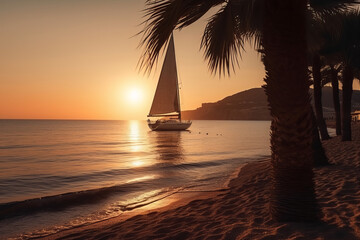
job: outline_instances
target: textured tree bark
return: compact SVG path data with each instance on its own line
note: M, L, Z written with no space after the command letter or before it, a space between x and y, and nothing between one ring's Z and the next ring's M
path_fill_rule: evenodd
M339 90L338 75L335 69L334 70L334 66L330 66L331 68L331 81L333 93L333 98L335 114L336 124L336 134L337 136L341 135L341 120L340 103Z
M354 77L353 70L350 65L345 65L343 72L343 92L342 111L342 141L350 141L352 140L351 131L351 102L352 94L353 88L352 90L353 81Z
M312 70L313 74L314 86L314 102L316 115L316 119L317 125L319 129L321 137L322 140L326 140L330 139L330 137L328 133L326 124L323 116L322 99L322 87L321 66L320 57L318 54L314 54L313 59L313 65Z
M307 73L307 51L305 27L306 23L305 16L307 0L297 0L288 1L280 0L266 0L264 8L264 26L262 43L264 48L264 61L266 73L265 81L267 85L264 86L268 99L270 111L272 117L271 128L271 139L272 187L270 205L270 211L274 219L280 221L304 221L317 220L320 212L316 201L313 178L313 153L312 149L313 139L313 119L309 91L309 83Z

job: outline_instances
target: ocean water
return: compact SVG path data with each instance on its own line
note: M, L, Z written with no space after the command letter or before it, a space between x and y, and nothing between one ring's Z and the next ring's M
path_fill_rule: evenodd
M13 238L26 238L46 235L66 229L107 219L178 193L189 191L206 191L220 189L241 164L270 156L269 141L269 121L193 121L190 131L176 132L153 132L149 130L145 121L72 121L50 120L0 120L0 239Z

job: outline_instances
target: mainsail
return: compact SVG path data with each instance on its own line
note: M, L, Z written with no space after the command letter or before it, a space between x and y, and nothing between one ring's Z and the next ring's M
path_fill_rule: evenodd
M167 50L162 68L157 87L151 108L148 116L151 117L169 115L178 115L180 119L181 112L180 107L178 84L177 72L175 54L174 42L173 35L171 35Z

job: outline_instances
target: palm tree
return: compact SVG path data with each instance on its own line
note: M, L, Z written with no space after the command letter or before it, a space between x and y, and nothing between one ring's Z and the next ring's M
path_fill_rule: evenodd
M333 100L335 113L336 127L336 134L337 136L341 135L341 115L340 106L339 87L339 83L338 75L339 69L334 66L335 65L330 65L331 77L331 82L333 93Z
M341 135L341 115L340 106L339 85L339 73L341 70L342 65L340 63L334 62L328 55L325 59L326 63L326 65L322 70L323 75L325 76L323 80L323 86L327 84L327 83L331 83L332 88L333 102L335 114L336 130L336 134L337 136Z
M315 107L316 117L317 126L319 127L321 138L322 140L326 140L330 139L330 137L328 133L326 124L323 116L322 97L322 86L321 65L321 58L319 54L317 53L313 53L312 56L312 73L313 77L314 95L314 103Z
M314 190L311 153L312 135L312 119L307 71L306 16L307 1L266 1L264 13L264 20L262 42L264 50L264 59L266 74L265 81L267 85L265 89L267 94L272 117L271 130L272 165L273 185L270 209L273 217L279 220L309 220L317 218L318 210L316 203Z
M344 67L343 74L343 96L342 107L343 111L342 122L342 140L345 141L350 141L352 140L351 129L351 101L353 89L353 83L354 75L352 67L350 65L346 64Z
M220 6L220 10L210 18L204 32L201 46L205 51L205 57L208 61L210 69L222 73L230 73L230 69L234 67L243 48L245 41L254 39L258 48L261 44L266 74L264 87L267 95L272 118L271 127L271 135L272 193L270 203L270 211L274 219L282 221L297 221L316 220L319 214L319 210L316 202L313 179L312 140L313 136L312 111L310 103L309 86L307 71L306 10L308 6L308 0L294 0L290 1L278 0L160 0L156 1L147 1L147 9L145 15L148 19L143 32L144 36L142 42L145 47L145 51L140 66L148 70L152 68L158 57L160 52L174 29L186 27L196 21L214 6ZM323 0L313 0L313 7L317 8L324 4ZM324 2L338 5L341 0L332 0Z
M310 71L312 76L314 91L313 97L314 99L314 105L316 116L316 124L319 129L322 140L326 140L330 139L325 121L323 116L322 99L322 87L323 77L321 72L322 64L322 60L319 52L324 42L322 34L319 34L324 27L323 16L323 14L317 14L317 12L309 8L307 22L308 20L308 52L309 56L308 60Z
M314 166L317 167L327 166L330 165L329 161L321 142L319 133L317 125L317 121L315 115L315 113L313 113L313 141L312 145L313 153Z
M329 25L331 26L329 31L333 31L334 26L340 32L334 37L328 37L327 47L322 51L328 55L332 55L339 62L341 62L343 67L342 72L343 93L342 110L342 141L351 141L351 109L352 87L355 73L360 67L360 62L359 58L360 52L360 10L354 10L341 14L337 14L327 19ZM333 24L335 22L341 23L339 25Z

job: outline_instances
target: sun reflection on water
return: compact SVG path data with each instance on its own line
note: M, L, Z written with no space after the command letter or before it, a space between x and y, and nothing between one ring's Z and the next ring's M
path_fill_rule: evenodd
M128 136L129 142L128 149L132 154L132 158L128 163L130 168L137 168L147 166L152 163L150 162L148 158L144 159L144 153L148 151L148 147L146 143L147 139L146 138L143 134L144 133L142 127L144 126L141 126L142 122L134 120L133 121L129 121L129 129Z
M139 137L139 122L137 121L130 121L130 136L135 138Z
M148 175L146 176L140 177L132 179L127 181L126 183L129 183L138 182L146 180L155 179L156 176L154 175Z
M139 152L142 150L143 146L143 145L141 142L139 126L139 122L137 121L130 121L129 130L130 152Z
M144 161L140 160L136 160L132 162L131 161L131 165L134 167L140 167L144 165Z

